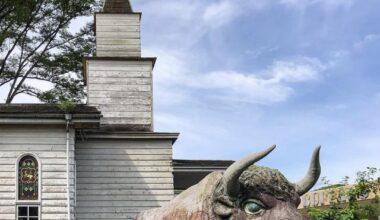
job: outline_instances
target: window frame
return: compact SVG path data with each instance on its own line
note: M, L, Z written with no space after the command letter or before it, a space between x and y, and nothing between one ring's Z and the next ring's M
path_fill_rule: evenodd
M20 219L19 218L19 213L18 208L21 207L27 207L28 216L22 216L20 217L25 217L29 220L30 217L35 218L35 216L29 216L29 208L32 207L37 207L38 209L38 214L37 219L40 220L41 218L41 207L38 203L38 205L34 204L18 204L20 205L16 205L16 220Z
M42 188L42 184L41 180L42 174L42 166L40 158L35 154L33 153L24 153L17 158L16 163L15 172L16 170L16 176L15 180L16 184L15 197L16 206L21 205L40 205L42 200L41 198L42 196L42 191L41 193ZM36 200L19 200L19 163L25 156L30 156L35 158L38 163L38 199Z

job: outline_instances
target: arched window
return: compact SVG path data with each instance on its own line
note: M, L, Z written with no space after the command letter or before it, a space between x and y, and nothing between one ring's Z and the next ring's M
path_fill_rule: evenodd
M28 155L23 157L19 160L18 169L18 200L27 200L29 201L34 200L38 200L39 194L39 166L38 162L35 157Z

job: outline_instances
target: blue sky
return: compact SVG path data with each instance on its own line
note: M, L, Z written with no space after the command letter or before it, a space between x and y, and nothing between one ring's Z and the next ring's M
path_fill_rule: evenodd
M142 23L142 47L144 56L158 56L158 61L154 73L154 106L156 131L181 132L180 138L174 146L174 157L182 159L238 159L246 155L263 149L275 143L279 148L259 164L279 169L292 180L300 179L306 172L312 151L319 143L323 146L321 154L323 171L322 176L326 176L333 181L338 181L344 176L354 176L355 172L368 166L380 168L380 72L379 52L380 48L380 16L378 12L380 1L376 0L204 0L131 0L134 10L143 12ZM33 100L21 95L15 101L24 102Z
M131 0L135 11L142 11L142 33L143 55L148 56L158 56L158 62L154 73L155 87L155 126L157 131L178 131L182 133L174 148L175 158L198 159L236 159L274 144L279 148L259 164L280 169L291 179L295 180L303 176L314 148L319 144L323 145L322 156L323 175L337 182L344 176L354 176L355 172L368 166L380 167L380 65L379 54L380 48L379 1L339 0L204 0Z

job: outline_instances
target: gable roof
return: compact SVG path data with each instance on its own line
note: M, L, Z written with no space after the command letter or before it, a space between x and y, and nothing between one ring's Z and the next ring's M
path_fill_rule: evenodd
M103 9L103 13L133 13L133 11L129 0L106 0Z

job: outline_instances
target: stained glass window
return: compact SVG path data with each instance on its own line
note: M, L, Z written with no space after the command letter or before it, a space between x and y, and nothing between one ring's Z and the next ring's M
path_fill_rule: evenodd
M34 157L30 156L26 156L21 159L19 163L18 178L18 186L19 200L38 200L39 179L38 168L38 163L36 159Z

